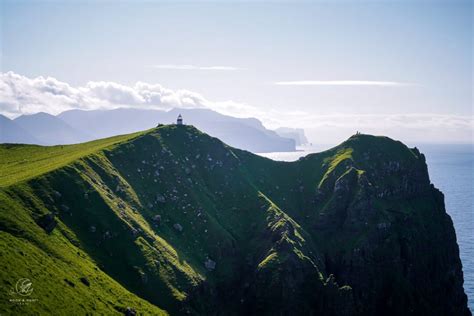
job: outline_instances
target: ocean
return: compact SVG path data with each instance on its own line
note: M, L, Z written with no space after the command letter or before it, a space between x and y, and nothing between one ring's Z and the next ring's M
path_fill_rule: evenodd
M464 288L467 295L469 308L474 312L474 145L453 145L417 144L416 146L425 154L428 166L431 182L444 193L446 208L454 223L458 242L460 249L460 255L463 266L464 278ZM333 146L318 145L316 146L306 147L294 152L278 152L259 154L274 160L293 161L310 153L319 152L328 149Z

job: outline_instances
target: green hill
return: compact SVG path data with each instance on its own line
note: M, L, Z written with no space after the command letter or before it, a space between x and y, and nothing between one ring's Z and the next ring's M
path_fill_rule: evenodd
M163 314L261 314L391 315L410 314L459 314L468 310L462 286L462 271L452 223L445 211L442 194L430 184L424 157L419 152L391 139L358 134L330 151L311 155L292 163L272 161L228 146L190 126L173 125L78 145L47 147L24 145L0 145L0 283L5 291L0 307L0 314ZM29 278L35 290L27 297L34 300L23 304L13 301L21 297L15 287L19 278Z

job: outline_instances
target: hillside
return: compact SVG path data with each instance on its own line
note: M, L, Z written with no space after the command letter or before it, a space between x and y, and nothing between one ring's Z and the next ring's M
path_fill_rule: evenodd
M384 137L356 135L331 150L311 155L292 163L272 161L228 146L190 126L167 125L142 132L77 145L47 147L23 145L0 145L0 228L1 258L0 281L4 288L14 288L18 278L29 278L35 288L30 297L37 300L26 305L17 304L4 297L0 304L0 314L87 314L155 314L244 315L248 314L401 315L468 315L461 265L453 225L444 208L443 194L430 184L424 157L419 151Z

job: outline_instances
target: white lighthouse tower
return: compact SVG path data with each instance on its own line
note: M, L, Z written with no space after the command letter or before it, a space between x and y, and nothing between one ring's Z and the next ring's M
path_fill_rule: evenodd
M183 125L183 120L181 114L179 114L177 118L177 125Z

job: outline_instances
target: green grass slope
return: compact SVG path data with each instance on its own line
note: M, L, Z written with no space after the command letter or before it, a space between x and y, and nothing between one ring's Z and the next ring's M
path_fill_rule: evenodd
M34 145L10 144L0 144L0 187L7 186L36 177L64 166L76 160L121 142L127 141L142 134L142 132L132 134L122 135L75 145L42 146Z
M0 278L4 295L0 307L0 313L6 315L66 315L89 314L117 315L122 314L131 306L147 314L165 314L164 311L133 294L101 270L93 259L83 250L77 237L68 227L61 223L49 234L36 224L33 218L36 214L48 212L43 203L26 187L18 187L14 190L22 192L17 194L11 191L0 192ZM27 278L33 281L33 293L25 298L17 294L14 290L17 280ZM22 299L31 300L31 302L19 303L14 302Z
M0 224L1 260L0 283L6 292L0 306L1 314L132 314L132 309L139 314L224 314L228 315L263 314L396 315L408 312L439 314L458 313L465 308L465 296L462 290L462 273L452 224L445 211L441 193L431 186L423 154L389 138L364 135L355 135L337 147L322 153L310 155L292 163L276 162L230 147L190 126L170 125L145 131L77 145L48 147L21 145L0 145ZM9 299L19 278L29 278L33 283L35 301L22 305Z

